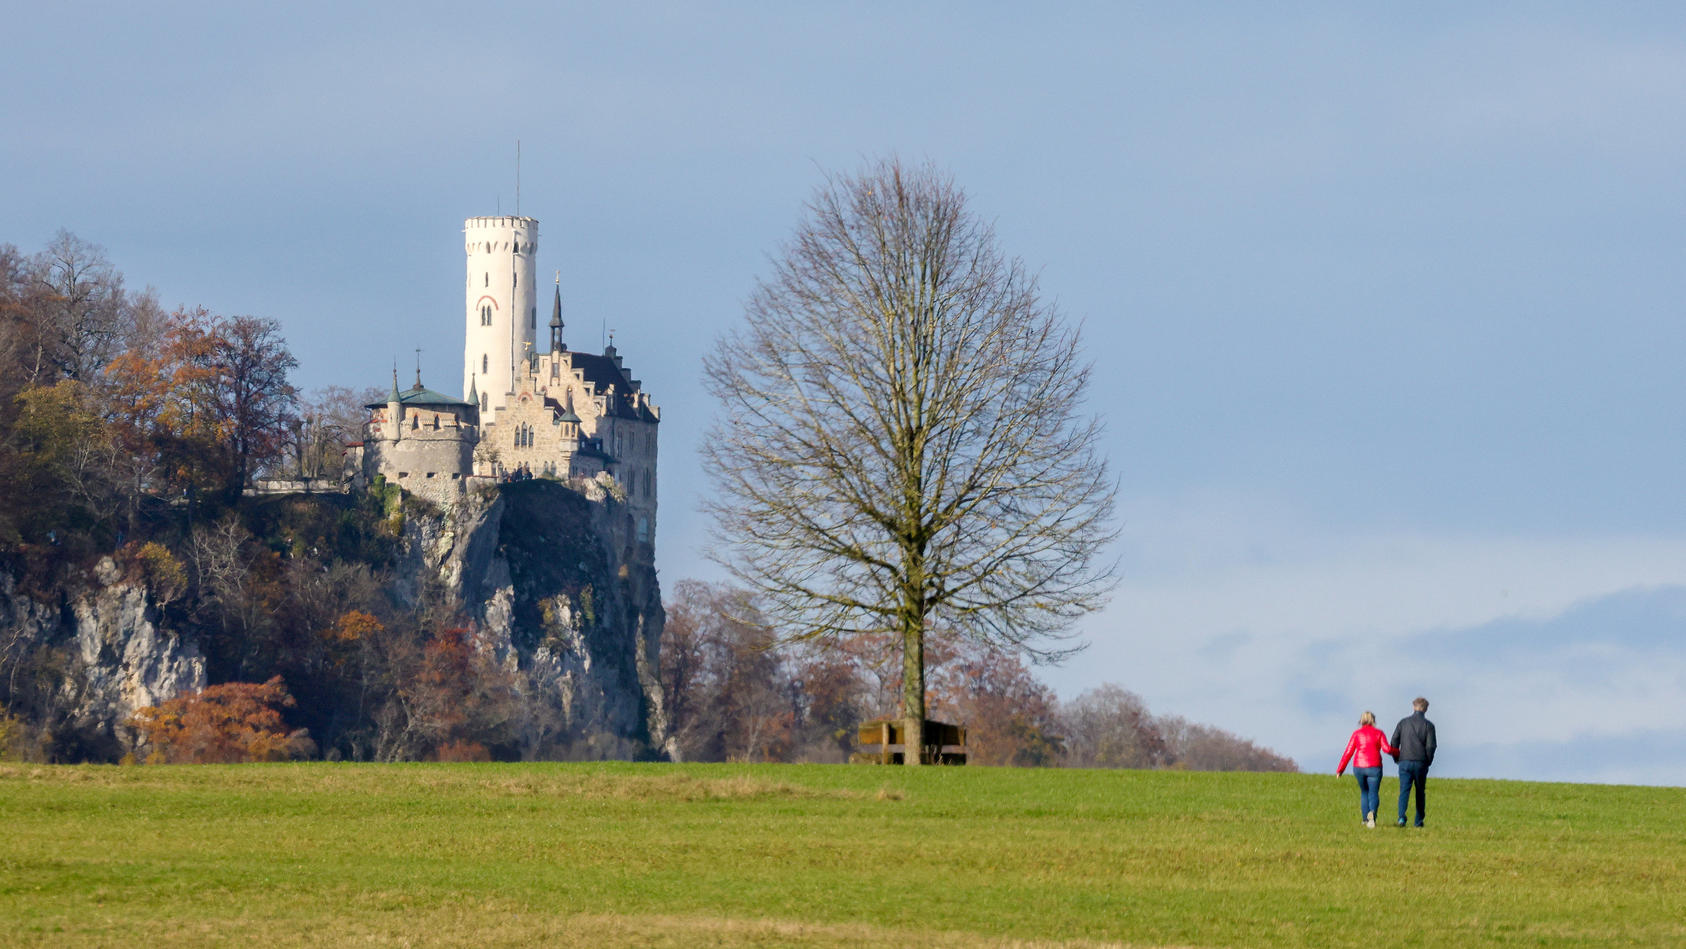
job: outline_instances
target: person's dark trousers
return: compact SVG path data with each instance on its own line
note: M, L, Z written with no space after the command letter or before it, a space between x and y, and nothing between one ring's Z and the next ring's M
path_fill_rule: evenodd
M1398 762L1398 769L1400 790L1398 800L1398 821L1401 825L1406 821L1408 797L1413 786L1415 790L1415 801L1416 813L1415 826L1423 827L1425 815L1425 787L1429 766L1426 762L1420 761L1406 760Z
M1383 769L1378 766L1370 768L1354 768L1354 774L1360 788L1361 804L1361 817L1366 818L1379 810L1379 791Z

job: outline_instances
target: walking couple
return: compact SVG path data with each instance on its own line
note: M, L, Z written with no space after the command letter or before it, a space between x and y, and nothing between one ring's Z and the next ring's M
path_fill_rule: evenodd
M1397 826L1406 827L1407 806L1411 790L1415 788L1415 827L1424 826L1426 778L1436 750L1435 726L1425 717L1430 702L1419 696L1413 702L1413 714L1397 723L1390 739L1375 727L1375 715L1369 711L1362 712L1357 730L1353 732L1336 772L1337 777L1342 776L1350 760L1360 789L1360 801L1363 824L1368 827L1376 827L1382 769L1381 754L1389 754L1397 762L1400 783Z

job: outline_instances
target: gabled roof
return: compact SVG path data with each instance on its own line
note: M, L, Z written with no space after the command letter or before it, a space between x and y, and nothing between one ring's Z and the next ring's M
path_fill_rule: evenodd
M600 392L612 385L620 392L628 391L630 381L623 370L615 364L611 358L601 355L575 351L570 352L571 362L574 369L581 372L584 381L591 383Z
M653 422L657 420L653 413L632 403L628 397L635 391L632 381L622 367L618 366L610 356L573 351L570 355L573 368L581 373L583 380L591 384L599 395L603 395L610 386L614 386L616 397L614 404L606 407L606 414L620 418Z

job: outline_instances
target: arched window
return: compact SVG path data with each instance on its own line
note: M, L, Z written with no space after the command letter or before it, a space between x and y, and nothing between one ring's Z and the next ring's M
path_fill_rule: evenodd
M482 370L482 374L489 372L489 355L483 354Z
M489 272L484 272L484 279L483 286L489 287Z

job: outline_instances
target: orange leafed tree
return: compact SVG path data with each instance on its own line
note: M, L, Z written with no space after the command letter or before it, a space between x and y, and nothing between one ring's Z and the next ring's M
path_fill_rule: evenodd
M292 760L311 756L316 749L306 730L288 731L280 710L296 704L278 675L261 684L236 682L208 687L137 711L128 724L140 732L143 745L150 746L149 763L227 763Z

